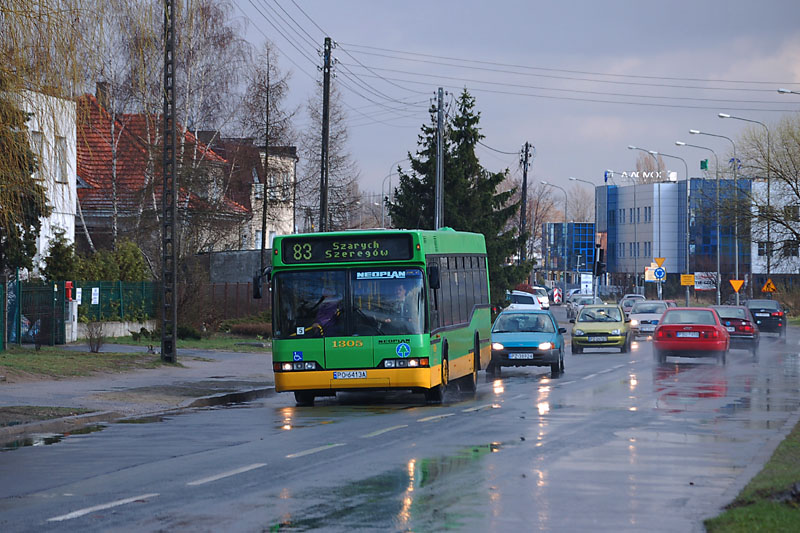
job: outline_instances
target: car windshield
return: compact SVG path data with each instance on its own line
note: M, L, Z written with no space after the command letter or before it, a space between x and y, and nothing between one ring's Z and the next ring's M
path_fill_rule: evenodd
M698 310L684 309L682 310L668 310L665 314L661 322L663 324L684 324L707 325L716 325L716 321L714 317L714 312L710 310Z
M595 308L584 308L579 315L578 322L620 322L622 319L618 307L597 307Z
M516 332L531 332L554 333L555 329L552 321L548 315L541 313L536 314L532 313L502 313L496 320L492 330L493 333Z
M668 306L664 303L642 302L638 302L632 306L631 314L662 314Z
M546 298L548 297L546 289L542 288L535 288L534 290L537 296L540 296Z
M622 302L622 306L625 307L632 307L637 301L641 301L641 299L634 298L630 298L628 299L624 299Z
M777 301L773 300L752 300L747 303L747 307L751 309L773 309L778 310L780 309L780 305Z
M578 298L577 303L579 305L585 305L593 303L594 298L590 297L583 297L579 299Z

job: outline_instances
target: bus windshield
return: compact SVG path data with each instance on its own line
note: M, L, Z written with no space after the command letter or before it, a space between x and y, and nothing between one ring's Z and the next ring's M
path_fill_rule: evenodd
M337 336L422 334L424 330L424 296L422 271L417 268L401 269L395 268L385 269L318 270L310 271L281 272L275 276L275 339L328 337Z

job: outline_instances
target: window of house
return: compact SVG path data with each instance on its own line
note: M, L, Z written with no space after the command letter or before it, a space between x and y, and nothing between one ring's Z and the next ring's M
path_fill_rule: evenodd
M800 205L794 204L796 205L788 205L784 207L784 216L787 221L796 221L800 220Z
M40 180L44 179L44 140L43 133L38 131L31 131L31 140L32 150L36 156L37 170L33 175L33 179Z
M637 223L640 223L640 208L637 207L636 210L636 217Z
M758 244L758 256L762 257L767 255L768 243L765 241L759 241Z
M65 137L56 136L55 141L56 158L55 173L55 181L58 183L68 183L69 178L67 164L67 143Z
M787 241L784 246L783 255L786 257L798 257L798 241Z

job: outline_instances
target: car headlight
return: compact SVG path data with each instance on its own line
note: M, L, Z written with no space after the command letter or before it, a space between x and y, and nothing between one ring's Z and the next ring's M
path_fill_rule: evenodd
M630 324L630 326L635 326L639 325L639 321L635 319L631 319Z
M505 346L498 342L493 342L491 348L494 350L503 350Z
M554 344L551 342L543 342L538 345L538 349L541 350L549 350L554 349Z
M573 335L576 336L584 336L585 334L586 333L582 330L580 329L576 329L574 330L573 331Z
M615 329L611 331L611 334L616 336L621 334L621 330L619 329Z

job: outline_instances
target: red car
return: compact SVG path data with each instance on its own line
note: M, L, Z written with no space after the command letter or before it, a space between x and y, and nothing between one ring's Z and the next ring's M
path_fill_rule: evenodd
M653 335L653 347L656 360L660 363L665 362L667 356L688 357L714 357L724 365L730 345L730 335L726 328L721 322L717 312L709 308L698 308L676 307L667 309L661 319Z

